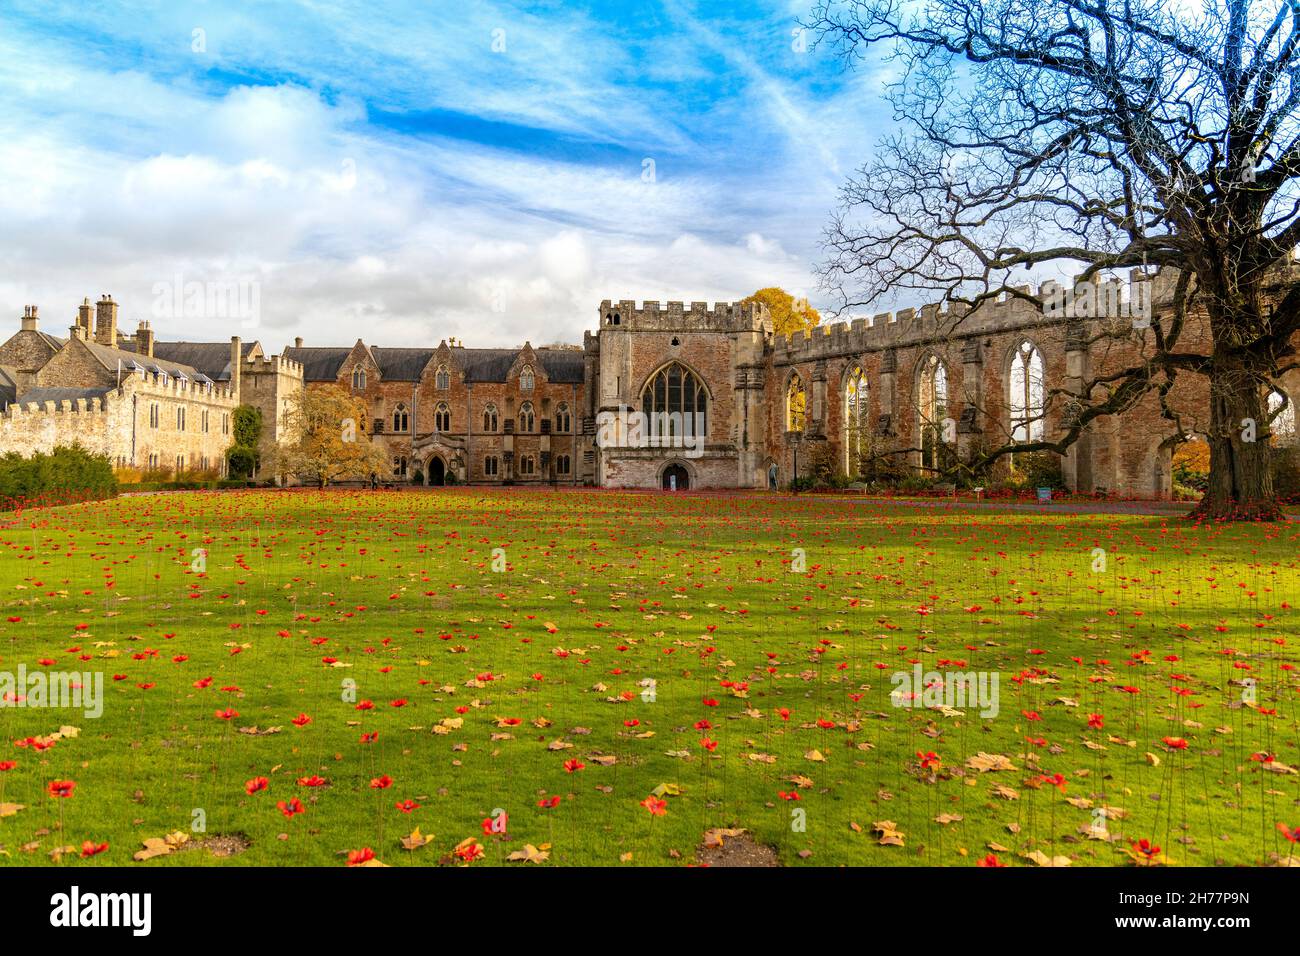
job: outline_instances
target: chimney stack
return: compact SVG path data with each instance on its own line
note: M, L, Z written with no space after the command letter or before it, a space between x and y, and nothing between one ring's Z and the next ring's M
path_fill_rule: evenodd
M304 338L300 337L295 337L294 344L294 348L301 349L303 346Z
M242 353L242 344L239 336L231 336L231 359L230 386L237 401L239 400L240 392Z
M24 306L24 313L21 325L22 330L27 331L38 331L38 306L34 305Z
M95 339L99 344L111 347L117 347L117 330L118 304L107 294L103 294L96 304L96 320Z
M75 336L84 340L89 338L92 325L92 317L93 309L88 297L84 297L82 305L78 307L77 322L76 326L84 330L85 336Z
M141 320L136 335L136 353L152 358L154 354L154 336L148 320Z

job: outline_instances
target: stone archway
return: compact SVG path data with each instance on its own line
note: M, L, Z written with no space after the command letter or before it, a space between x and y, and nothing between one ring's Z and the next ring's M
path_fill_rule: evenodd
M443 486L446 482L447 465L441 456L434 455L428 460L426 471L426 481L429 486Z
M690 474L682 464L674 463L667 466L662 472L661 483L663 490L687 490L690 486Z

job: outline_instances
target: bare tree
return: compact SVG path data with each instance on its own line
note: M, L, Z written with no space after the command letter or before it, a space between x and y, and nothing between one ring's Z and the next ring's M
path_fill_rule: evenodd
M851 63L879 45L900 70L888 93L904 132L882 141L874 159L845 186L841 210L826 233L830 255L822 276L848 308L906 288L940 293L960 313L1003 294L1026 297L1013 275L1039 266L1081 268L1080 280L1135 266L1177 270L1176 297L1169 314L1154 318L1144 347L1127 366L1090 380L1068 397L1076 410L1061 437L1030 443L1030 450L1064 451L1094 419L1121 412L1149 393L1164 399L1178 374L1208 378L1209 488L1196 514L1217 518L1275 519L1280 516L1270 476L1266 393L1293 355L1292 335L1300 328L1300 284L1276 286L1300 239L1300 0L1207 0L1199 15L1184 4L1157 0L819 0L809 21L819 40ZM1207 320L1208 336L1188 335L1186 318L1193 308Z

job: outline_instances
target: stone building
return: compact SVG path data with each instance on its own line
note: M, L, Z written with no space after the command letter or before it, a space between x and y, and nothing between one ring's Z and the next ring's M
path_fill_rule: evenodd
M1055 390L1071 390L1142 361L1152 348L1151 316L1167 315L1174 281L1164 275L1100 284L1084 309L1052 282L964 313L929 307L837 323L787 337L774 334L770 315L762 304L604 300L582 345L480 349L442 340L436 347L308 346L300 339L276 356L255 342L157 342L148 321L126 336L117 327L118 305L108 296L82 302L66 339L40 331L37 307L26 308L19 330L0 346L0 452L45 450L75 441L136 468L223 469L233 408L252 404L263 411L263 454L287 439L285 413L303 389L336 386L366 401L369 439L384 445L394 481L648 488L777 488L819 463L851 477L865 472L869 462L891 462L894 474L937 475L955 461L969 462L990 448L1058 437L1072 426L1074 411ZM1172 493L1172 451L1207 423L1208 396L1204 379L1183 374L1163 397L1149 392L1119 415L1092 422L1060 460L1063 480L1073 490L1159 498ZM1291 369L1269 396L1274 442L1295 441L1293 397L1300 395L1300 370ZM1204 315L1185 319L1181 350L1205 350L1210 339ZM1279 282L1300 282L1300 269L1291 268ZM990 479L1007 476L1005 457Z
M392 462L392 479L437 484L448 482L581 484L593 482L591 435L582 432L586 366L584 351L577 347L534 348L528 343L517 349L474 349L441 341L437 348L389 348L367 345L360 339L351 347L307 347L300 338L283 355L302 366L307 388L335 385L364 399L369 410L371 440L384 444Z
M820 460L852 478L868 460L892 462L895 474L935 476L955 461L970 462L989 449L1062 436L1072 425L1072 411L1056 388L1079 394L1083 385L1143 362L1153 349L1152 317L1170 314L1175 277L1165 272L1151 279L1134 272L1127 288L1117 279L1068 292L1047 282L1030 299L1010 295L968 313L908 309L826 326L788 337L773 335L769 317L760 305L603 301L597 331L586 335L588 397L583 412L599 423L595 483L612 487L781 488ZM1060 460L1063 483L1073 490L1145 498L1167 497L1172 491L1173 449L1207 425L1209 399L1206 379L1184 373L1163 397L1153 390L1118 415L1091 422ZM1268 396L1274 443L1296 442L1293 398L1300 395L1300 369L1291 368ZM1208 353L1210 338L1205 315L1187 315L1179 351ZM1300 268L1293 266L1277 277L1279 289L1300 280ZM1005 456L994 467L991 480L1006 478L1010 462ZM1094 384L1089 400L1100 400L1104 386Z
M106 455L119 467L161 472L226 474L226 451L232 444L232 413L242 402L259 406L264 412L263 448L280 438L280 413L302 383L301 368L281 357L264 355L259 342L243 344L237 336L227 343L157 342L149 322L141 321L134 335L124 335L118 328L118 304L105 294L93 305L85 298L65 339L39 330L39 307L26 306L19 330L0 346L0 452L34 453L77 442L92 452Z

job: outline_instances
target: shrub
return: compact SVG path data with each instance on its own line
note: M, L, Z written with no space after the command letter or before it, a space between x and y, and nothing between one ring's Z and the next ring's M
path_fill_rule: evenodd
M1063 491L1066 487L1062 473L1060 456L1050 452L1035 452L1015 455L1012 462L1010 482L1013 487L1024 489L1049 488Z
M1289 502L1300 500L1300 447L1274 447L1271 462L1274 490L1279 500Z
M7 510L18 508L113 497L118 493L118 483L108 456L92 454L77 445L60 447L48 454L39 452L27 458L13 452L0 457L0 506Z
M232 430L234 441L226 453L228 475L232 478L251 478L259 464L257 451L261 436L263 423L261 410L251 405L239 405L232 414Z
M1171 472L1176 492L1183 493L1187 492L1202 493L1208 488L1209 464L1209 448L1206 442L1198 438L1193 438L1177 445L1172 454Z
M256 466L256 454L252 448L240 445L236 445L227 450L228 473L233 478L240 478L247 479L251 477Z

